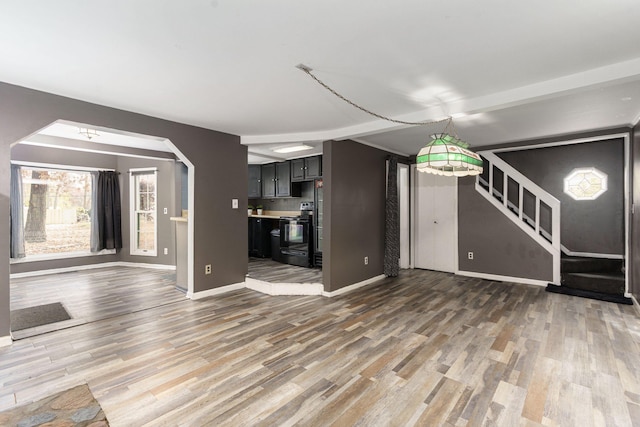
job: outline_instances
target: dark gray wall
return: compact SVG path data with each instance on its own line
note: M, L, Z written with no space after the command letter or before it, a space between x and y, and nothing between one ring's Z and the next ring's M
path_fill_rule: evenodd
M602 141L497 153L502 158L535 183L561 201L561 244L571 251L604 254L625 255L624 214L624 139L609 140ZM595 167L608 175L608 190L594 200L575 200L564 193L563 180L573 169L581 167Z
M243 281L247 270L246 244L247 240L246 213L244 209L231 210L231 198L238 198L241 207L247 203L247 148L240 144L240 138L236 136L67 98L4 83L0 83L0 155L6 166L0 169L0 222L6 225L0 228L0 241L9 241L9 201L10 175L9 170L10 146L59 119L84 123L89 125L160 137L168 138L195 166L194 229L194 290L198 292ZM9 332L9 245L0 246L0 271L0 336L7 336ZM213 275L204 275L204 265L211 263L213 267Z
M334 291L343 287L383 274L386 187L385 178L386 172L385 163L388 153L353 141L326 141L323 146L324 210L325 225L324 230L323 279L325 291ZM364 256L369 256L369 265L364 265Z
M475 177L470 177L458 178L458 244L459 270L465 271L546 281L553 281L553 261L552 256L475 190ZM474 252L474 260L469 260L467 255L470 251Z
M627 268L630 268L630 276L631 282L629 287L630 291L638 301L640 298L640 124L636 124L632 133L631 153L632 161L632 190L632 201L635 213L631 217L630 258L631 262L627 264Z
M152 264L175 265L175 225L169 218L173 216L181 216L175 212L175 161L170 161L134 158L119 157L117 170L121 173L120 178L122 205L122 223L123 247L119 254L121 261L128 262ZM157 253L156 257L148 256L131 255L130 226L130 176L127 171L136 168L153 168L157 168ZM168 248L168 254L164 255L163 248ZM168 214L162 213L166 206Z

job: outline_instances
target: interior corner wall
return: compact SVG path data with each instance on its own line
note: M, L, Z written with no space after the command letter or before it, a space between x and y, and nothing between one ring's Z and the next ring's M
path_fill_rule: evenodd
M500 157L561 202L561 244L572 252L625 256L625 227L624 142L622 138L606 140L496 153ZM564 179L573 169L583 167L594 167L608 175L608 189L595 200L575 200L564 192Z
M326 141L323 146L324 212L325 223L324 230L323 279L325 291L331 292L339 289L383 274L386 185L386 167L387 152L348 140L342 141ZM369 261L368 265L363 264L366 256Z
M248 262L246 255L247 230L245 210L231 208L231 198L238 198L241 206L247 205L247 176L246 172L247 148L240 144L240 137L215 131L76 100L0 82L0 161L4 161L5 167L0 168L0 223L5 224L0 230L0 241L9 242L10 146L58 120L65 120L94 126L169 139L194 165L194 235L194 291L197 292L244 281ZM9 335L10 328L9 259L9 245L0 245L0 337ZM212 264L213 274L205 275L204 264Z
M633 208L631 216L630 247L630 261L627 268L631 268L630 273L630 291L636 300L640 301L640 123L633 127L631 145L631 189L632 193L631 196Z
M551 282L553 278L553 256L543 248L475 190L475 177L470 177L458 178L458 247L459 269L461 271ZM474 260L469 260L467 256L468 252L474 252Z

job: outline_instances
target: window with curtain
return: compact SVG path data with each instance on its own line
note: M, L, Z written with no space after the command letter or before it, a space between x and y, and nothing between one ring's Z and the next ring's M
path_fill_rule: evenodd
M131 237L131 244L130 249L132 255L136 255L157 256L157 248L157 177L155 169L135 169L130 171L130 199L131 213L130 221Z
M22 182L22 229L25 258L57 254L86 253L90 252L91 233L92 185L91 173L84 171L52 169L23 166L19 168ZM18 196L12 199L19 200ZM17 227L18 223L11 226Z

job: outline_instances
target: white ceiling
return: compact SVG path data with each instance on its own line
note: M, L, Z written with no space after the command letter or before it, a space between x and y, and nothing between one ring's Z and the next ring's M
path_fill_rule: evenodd
M635 125L640 117L640 8L636 0L579 0L524 2L501 0L469 1L297 0L192 0L180 2L167 0L61 0L1 1L0 7L0 80L57 94L239 135L249 148L251 162L261 162L284 157L271 150L284 144L305 142L321 149L322 140L350 138L404 154L415 154L431 133L441 131L443 126L401 127L358 111L324 89L294 66L303 63L313 68L315 75L350 99L379 114L411 121L435 120L454 114L457 133L473 147L602 128Z

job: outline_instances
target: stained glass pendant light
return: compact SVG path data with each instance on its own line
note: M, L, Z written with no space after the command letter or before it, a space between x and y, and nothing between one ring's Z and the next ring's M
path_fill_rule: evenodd
M454 137L446 133L431 135L432 141L420 150L416 158L417 166L417 171L446 176L454 176L458 177L462 176L477 175L481 174L483 170L483 161L479 155L467 149L468 145Z

